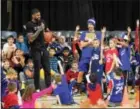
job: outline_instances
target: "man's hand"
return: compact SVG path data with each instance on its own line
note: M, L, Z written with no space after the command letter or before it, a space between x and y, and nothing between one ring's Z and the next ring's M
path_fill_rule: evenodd
M37 30L42 31L45 29L45 26L42 22L40 27L39 25L39 29Z
M136 22L136 26L139 27L139 18Z

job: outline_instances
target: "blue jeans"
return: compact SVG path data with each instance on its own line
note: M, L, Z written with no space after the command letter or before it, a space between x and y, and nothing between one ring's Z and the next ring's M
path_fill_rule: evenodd
M20 109L20 106L16 105L15 106L11 106L10 109Z

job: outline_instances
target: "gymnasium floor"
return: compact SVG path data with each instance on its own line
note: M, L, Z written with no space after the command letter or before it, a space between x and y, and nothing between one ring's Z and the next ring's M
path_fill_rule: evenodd
M67 106L69 105L61 105L61 106L57 104L56 103L56 98L54 97L50 97L48 98L45 96L41 98L36 101L36 107L39 108L80 108L78 104L71 105ZM86 95L82 95L80 96L75 96L74 98L75 102L80 103L81 101L82 99L83 101L85 97L86 99ZM129 95L129 99L132 106L134 104L135 94L134 95L130 94ZM115 108L123 108L121 107L112 107ZM133 108L129 106L129 107L126 108Z

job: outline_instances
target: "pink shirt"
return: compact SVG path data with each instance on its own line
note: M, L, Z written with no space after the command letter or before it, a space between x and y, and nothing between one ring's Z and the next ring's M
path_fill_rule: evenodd
M35 103L36 99L37 99L46 94L51 94L53 90L52 86L50 86L50 87L43 90L39 92L33 93L32 96L32 100L30 101L23 101L23 103L21 107L22 108L35 108Z

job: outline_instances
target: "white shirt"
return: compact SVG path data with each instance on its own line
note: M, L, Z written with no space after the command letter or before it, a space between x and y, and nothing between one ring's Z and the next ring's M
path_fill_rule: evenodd
M16 45L14 44L11 46L8 45L8 43L5 43L3 47L3 52L6 53L8 52L10 47L14 48L15 51L16 49Z

